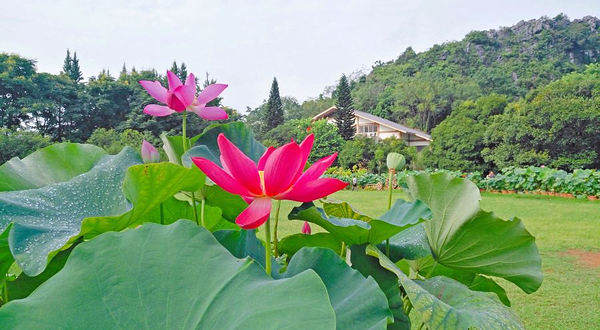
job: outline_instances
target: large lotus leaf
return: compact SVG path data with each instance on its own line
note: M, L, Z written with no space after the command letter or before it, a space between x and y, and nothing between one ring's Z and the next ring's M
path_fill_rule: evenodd
M92 169L107 153L101 148L93 145L69 143L61 143L52 145L37 151L22 159L16 158L11 159L0 167L0 191L15 191L19 190L40 188L54 183L65 182Z
M408 202L402 199L397 199L390 210L383 214L379 219L386 222L398 224L403 226L417 223L421 219L429 220L431 217L431 212L426 204L417 199L413 202Z
M227 220L234 223L236 218L242 211L248 207L248 204L240 196L229 193L217 185L205 184L195 198L204 198L207 205L221 208L223 213L222 216Z
M392 322L392 313L388 306L387 299L375 280L371 277L366 278L346 264L333 250L325 248L303 248L293 256L283 274L283 278L295 277L308 269L314 270L321 278L327 288L331 302L336 314L336 328L342 330L356 330L387 329L387 322Z
M321 247L328 248L340 254L342 247L342 242L329 233L318 233L309 235L300 233L287 236L280 241L278 245L278 252L281 254L285 254L289 257L293 256L299 250L304 247Z
M0 233L0 288L6 279L5 275L13 263L14 259L10 251L8 239L9 235L10 229L12 225L9 225L4 231Z
M9 300L22 299L30 295L33 291L63 268L71 252L76 245L73 245L66 250L60 252L54 256L42 273L33 277L28 276L22 272L14 281L9 281L8 284Z
M432 255L431 249L427 238L427 234L424 227L424 223L421 223L407 229L395 235L389 239L389 258L395 262L396 262L402 259L414 260ZM385 245L381 244L378 247L385 250Z
M146 224L137 229L116 233L107 233L76 247L63 269L42 285L26 299L12 301L0 310L0 324L9 329L242 329L335 329L335 315L322 280L314 271L309 270L289 279L274 280L265 274L264 269L251 259L240 260L234 257L206 230L186 219L167 226Z
M436 262L432 255L430 255L413 261L409 259L408 263L411 269L423 276L429 278L437 276L443 276L451 278L467 286L471 289L476 291L491 292L495 293L505 306L511 305L505 290L493 280L484 276L476 274L467 270L450 268Z
M12 255L23 271L30 276L38 275L44 270L49 254L60 249L73 237L79 234L83 219L94 216L114 216L129 211L130 206L122 193L122 184L127 168L140 162L139 154L130 148L126 148L116 156L106 156L91 170L68 181L51 184L41 188L7 192L0 192L0 231L4 230L9 224L14 223L9 235L9 243Z
M162 208L162 221L161 218L161 206L155 208L143 216L143 222L149 222L165 224L170 224L181 219L185 219L194 220L193 211L189 202L179 200L173 197L170 197L161 204ZM212 231L223 229L235 229L239 230L240 227L222 218L222 210L219 208L205 205L205 220L206 228ZM199 218L201 213L201 204L197 202L196 209Z
M163 148L170 162L178 165L182 165L182 155L184 154L183 141L183 136L169 136L164 133L160 137L163 143ZM200 135L188 139L188 145L191 146L193 145L199 136Z
M238 258L250 257L259 263L264 268L266 268L266 251L263 242L256 237L256 230L218 230L213 233L216 239L233 255ZM274 257L271 262L272 268L272 277L277 278L281 267Z
M372 218L361 214L354 210L346 203L333 203L323 202L325 210L315 207L313 203L305 203L298 207L293 208L291 212L287 217L291 220L304 220L319 225L340 240L345 242L350 245L358 245L366 243L379 243L416 223L404 223L402 219L396 219L392 222ZM354 218L339 217L334 215L346 216L350 216ZM417 217L416 221L420 221Z
M444 173L423 174L407 178L412 198L424 201L432 211L432 220L424 223L429 243L436 261L444 266L492 276L502 277L514 283L528 293L536 291L542 283L541 260L534 238L525 228L521 220L515 218L507 222L491 213L482 211L479 206L480 195L477 186L468 180L454 177Z
M411 330L410 318L404 312L400 289L398 284L398 280L395 275L391 273L380 265L376 259L366 255L365 252L366 245L356 245L350 247L351 264L353 268L357 270L365 277L373 277L386 296L388 302L388 306L393 313L394 323L388 325L388 330Z
M223 124L215 124L208 127L196 139L193 147L182 156L182 163L188 167L191 163L190 157L202 157L211 160L220 166L220 151L217 142L217 137L222 133L246 155L257 163L261 156L265 152L266 148L256 140L251 130L243 122L234 122Z
M108 231L119 231L143 221L147 222L151 219L146 219L146 215L160 206L164 202L179 191L193 191L198 189L204 184L205 176L198 168L187 168L171 163L164 163L142 164L129 168L123 184L123 190L126 197L134 206L129 212L114 216L89 217L82 222L81 232L87 240Z
M524 329L523 325L516 315L499 301L495 294L470 290L468 287L452 279L440 276L421 281L409 279L400 269L379 250L373 246L368 246L366 250L367 254L379 259L380 265L395 274L413 306L413 311L419 313L421 319L429 329L440 329L444 330L465 329L499 330Z

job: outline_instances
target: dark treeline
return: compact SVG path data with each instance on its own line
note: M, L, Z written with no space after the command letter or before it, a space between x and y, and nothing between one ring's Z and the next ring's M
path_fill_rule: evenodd
M165 117L159 119L142 113L144 106L155 101L138 83L139 80L157 80L166 85L166 77L155 70L127 70L125 65L120 73L114 75L107 69L83 82L76 53L72 56L68 52L62 72L58 75L37 72L35 61L13 54L0 53L0 127L10 130L17 129L35 131L53 141L62 141L85 142L98 128L122 130L131 129L157 136L164 132L171 134L179 134L181 122L177 116ZM191 117L188 126L190 134L198 134L208 125L207 121ZM184 62L179 67L175 62L171 69L183 79L188 75ZM230 114L231 120L240 119L235 109L224 107ZM207 74L205 82L199 81L200 88L214 82ZM222 106L219 98L216 105Z

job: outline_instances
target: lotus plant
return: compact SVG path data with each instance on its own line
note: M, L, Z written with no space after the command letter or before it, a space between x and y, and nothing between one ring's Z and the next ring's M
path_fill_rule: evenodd
M256 164L221 133L217 140L221 155L220 160L223 168L205 158L197 157L192 157L192 161L213 181L222 188L227 191L241 196L250 205L236 217L236 224L245 229L254 229L266 223L265 229L267 240L267 273L270 273L270 225L269 220L272 207L272 200L290 200L300 202L309 202L322 198L346 187L347 183L337 179L329 178L321 178L321 176L337 157L337 153L323 158L315 163L303 172L311 151L314 140L314 135L310 134L299 144L293 141L277 149L272 147L268 148ZM275 219L277 224L280 203L278 203Z
M207 106L207 104L217 98L228 85L224 84L212 84L208 86L196 97L197 90L196 81L194 74L189 74L184 85L172 71L167 71L168 89L164 87L157 81L139 81L142 87L154 98L165 105L150 104L145 107L143 112L152 116L165 117L177 112L182 113L182 135L183 151L185 152L189 149L186 131L186 116L188 111L195 113L202 118L208 120L223 120L228 118L227 113L219 107L211 106ZM195 207L196 203L193 191L191 195L193 208L194 218L198 224L198 218Z

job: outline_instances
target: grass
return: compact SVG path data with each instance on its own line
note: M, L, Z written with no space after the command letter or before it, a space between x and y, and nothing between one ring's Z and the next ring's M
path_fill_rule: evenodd
M592 267L579 262L576 257L569 254L571 250L597 252L596 257L600 259L600 201L566 199L555 197L531 195L504 195L483 193L481 205L484 210L494 212L505 220L515 216L523 220L527 229L535 236L543 261L544 282L538 291L530 295L525 294L509 282L501 283L507 290L512 302L512 308L523 321L529 330L580 329L600 329L600 267ZM346 190L334 194L332 198L348 202L363 213L373 216L378 216L384 213L387 208L387 191L361 191L355 192ZM301 231L302 221L287 221L287 213L299 203L282 202L279 229L279 238ZM394 199L405 196L399 191L395 191ZM322 230L313 226L313 232Z

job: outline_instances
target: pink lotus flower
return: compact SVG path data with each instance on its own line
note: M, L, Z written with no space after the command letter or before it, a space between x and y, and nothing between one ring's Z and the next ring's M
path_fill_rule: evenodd
M311 228L308 222L306 221L305 221L302 228L302 234L305 234L310 235L311 233Z
M160 155L156 148L146 140L143 140L141 150L141 154L143 162L147 164L148 163L156 163L160 162Z
M191 73L187 78L184 85L181 81L172 71L167 71L169 89L164 88L158 81L139 81L143 88L154 98L158 101L166 105L149 104L144 109L144 113L154 116L162 117L170 115L176 112L190 111L207 120L221 120L229 118L227 114L222 108L211 106L206 106L206 104L215 99L229 85L223 84L214 84L207 86L196 98L196 87L195 76Z
M270 215L272 199L281 200L289 200L301 202L309 202L326 196L346 187L347 183L337 179L320 177L336 158L337 152L316 162L303 173L304 168L310 153L314 140L314 135L310 134L302 143L298 144L293 141L277 149L271 147L267 149L260 159L257 165L222 134L217 138L221 156L222 168L205 158L193 157L193 162L213 181L225 190L231 193L240 195L251 205L238 215L236 222L239 226L245 229L254 229L265 223Z

